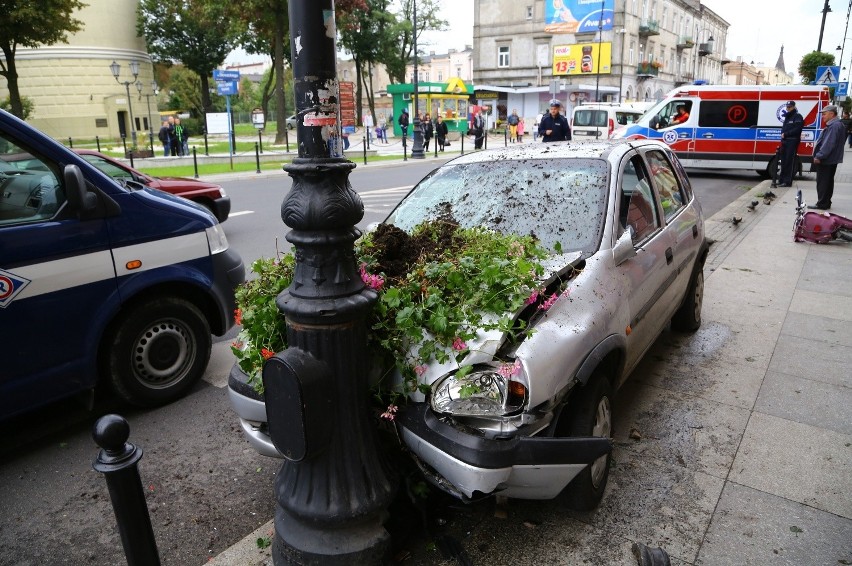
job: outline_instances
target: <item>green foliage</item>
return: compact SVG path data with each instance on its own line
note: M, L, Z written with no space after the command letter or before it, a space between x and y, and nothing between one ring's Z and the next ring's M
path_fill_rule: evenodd
M23 120L27 120L31 116L34 109L33 101L29 98L25 97L20 97L22 112L18 117ZM0 100L0 109L13 113L11 105L11 100L8 96L5 100Z
M813 51L802 58L799 65L798 70L799 75L803 77L803 84L808 84L815 81L817 67L822 66L835 66L835 58L832 54L817 51Z
M505 235L483 228L455 229L451 246L441 250L439 223L428 222L416 227L413 234L433 239L436 251L429 260L421 255L402 278L392 281L379 274L370 274L378 251L371 232L358 241L355 252L364 283L378 292L379 298L368 320L368 341L377 364L386 377L395 366L405 379L405 390L393 393L404 394L423 389L417 378L427 364L435 360L443 363L452 359L461 365L470 352L466 342L473 340L480 331L495 329L522 334L528 332L522 322L513 322L511 316L536 296L544 270L541 262L548 254L529 236ZM232 348L242 369L256 388L262 387L260 373L265 359L287 347L285 323L275 304L276 296L289 286L293 276L294 258L289 253L278 260L260 259L251 266L257 278L243 284L237 291L238 317L243 328ZM465 365L459 373L463 374L470 367Z

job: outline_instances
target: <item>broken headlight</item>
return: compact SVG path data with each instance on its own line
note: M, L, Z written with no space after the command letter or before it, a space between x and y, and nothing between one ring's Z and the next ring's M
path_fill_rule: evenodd
M514 415L522 411L528 398L527 380L519 361L511 365L505 364L498 367L477 367L465 375L449 374L435 383L432 388L431 407L436 413L475 417L501 417Z

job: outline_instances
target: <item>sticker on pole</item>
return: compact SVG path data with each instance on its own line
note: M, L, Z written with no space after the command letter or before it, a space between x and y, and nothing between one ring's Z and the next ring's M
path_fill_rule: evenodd
M334 126L337 122L336 116L333 115L329 116L325 116L319 115L315 113L305 114L303 122L305 126Z

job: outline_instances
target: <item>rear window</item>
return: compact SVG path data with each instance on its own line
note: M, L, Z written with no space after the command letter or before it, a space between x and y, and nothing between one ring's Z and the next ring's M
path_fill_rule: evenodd
M607 127L607 110L580 109L575 111L574 118L574 126Z
M626 125L635 123L641 115L641 113L625 112L620 112L616 111L616 120L619 125Z

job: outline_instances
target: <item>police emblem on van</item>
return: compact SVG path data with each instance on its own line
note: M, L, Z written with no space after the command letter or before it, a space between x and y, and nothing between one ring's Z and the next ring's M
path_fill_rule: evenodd
M30 283L30 280L26 279L4 270L0 269L0 308L4 308L13 301L16 296Z

